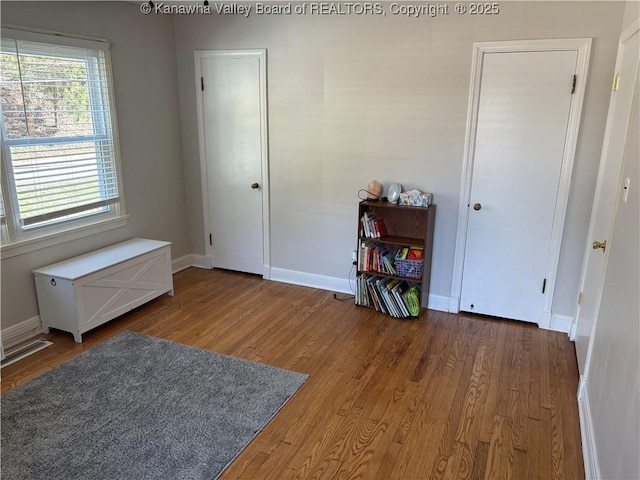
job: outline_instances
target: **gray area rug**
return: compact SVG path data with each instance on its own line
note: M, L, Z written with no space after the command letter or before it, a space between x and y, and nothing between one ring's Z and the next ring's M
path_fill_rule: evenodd
M306 380L306 375L234 358L131 332L125 332L83 353L54 369L4 395L1 400L1 466L3 479L214 479L241 452Z

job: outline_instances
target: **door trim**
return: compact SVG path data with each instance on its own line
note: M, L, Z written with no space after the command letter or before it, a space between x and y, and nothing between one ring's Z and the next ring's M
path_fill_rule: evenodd
M543 308L537 323L541 328L549 328L551 321L551 311L556 282L556 278L573 168L579 128L583 105L592 38L577 38L573 39L553 39L486 42L475 42L473 51L470 89L459 204L459 209L451 297L449 312L459 313L467 230L469 215L469 207L477 125L477 120L484 55L491 53L572 51L578 51L576 70L578 78L574 95L571 104L567 131L560 175L560 180L553 223L549 255L546 268L547 287L544 296Z
M270 275L270 230L269 177L267 104L267 87L266 70L267 54L266 49L250 49L246 50L194 50L196 105L197 110L199 151L203 216L203 242L205 247L206 263L207 268L213 268L212 252L213 248L209 242L209 234L212 230L209 206L208 183L208 177L205 136L204 118L201 89L201 82L202 72L201 61L205 59L218 58L255 58L259 60L260 83L259 87L260 95L261 164L262 219L263 245L263 278L268 279Z

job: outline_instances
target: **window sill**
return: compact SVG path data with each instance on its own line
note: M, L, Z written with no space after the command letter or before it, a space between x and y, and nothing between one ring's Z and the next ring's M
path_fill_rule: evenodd
M56 245L88 236L125 226L127 224L129 216L124 215L95 223L81 226L63 232L47 235L42 237L27 239L3 246L0 250L2 260Z

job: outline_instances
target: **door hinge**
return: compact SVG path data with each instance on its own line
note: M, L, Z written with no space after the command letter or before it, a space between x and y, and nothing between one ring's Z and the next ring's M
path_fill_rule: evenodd
M581 305L583 300L583 294L581 291L578 296L578 302L577 300L578 305Z
M543 281L542 288L542 294L544 294L546 290L546 285L547 281L546 277Z
M573 94L575 93L577 80L577 75L574 74L573 76L572 85L571 94Z
M212 247L213 242L212 244L212 235L210 232L209 237L209 242Z
M201 90L204 91L204 80L202 76L201 79Z
M619 87L620 78L620 74L616 73L614 76L613 80L612 91L618 91Z

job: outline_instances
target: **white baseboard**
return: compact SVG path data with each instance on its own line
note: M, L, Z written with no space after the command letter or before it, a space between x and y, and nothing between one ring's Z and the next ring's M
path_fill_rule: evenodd
M179 272L193 265L193 261L192 259L193 255L186 255L172 260L172 273L174 274Z
M578 402L578 406L582 441L583 456L585 472L585 477L587 480L600 478L600 472L598 462L591 415L587 389L582 389L584 390L581 398Z
M538 326L542 329L560 332L565 333L569 335L571 331L573 322L573 317L568 316L544 311L542 314Z
M5 350L34 337L42 333L41 325L39 316L36 316L2 330L1 334L3 347Z
M193 254L189 254L172 260L172 273L174 274L187 268L192 267L207 269L212 269L211 256Z
M202 255L192 254L192 266L197 268L208 269L213 269L212 257L209 255Z
M573 322L573 318L569 316L556 314L552 314L549 329L555 331L565 333L569 335L572 327Z
M298 285L349 294L353 294L355 286L347 279L326 276L272 267L270 268L269 279L273 281Z
M270 268L268 274L263 278L279 282L292 284L316 288L323 290L338 292L348 294L354 294L355 285L347 279L325 276L290 270L277 268ZM428 304L428 309L447 312L450 302L449 297L434 295L429 295Z
M551 321L552 313L549 311L542 311L538 323L539 328L541 328L547 330L551 330Z
M445 312L449 312L450 301L450 297L429 294L428 299L428 309L433 310Z
M460 298L458 297L452 297L454 296L450 297L449 298L448 312L456 314L460 312Z
M573 319L569 333L569 339L574 342L575 342L576 337L577 333L577 321L574 319Z
M585 392L586 386L586 380L583 374L580 374L577 396L578 402L582 399Z

